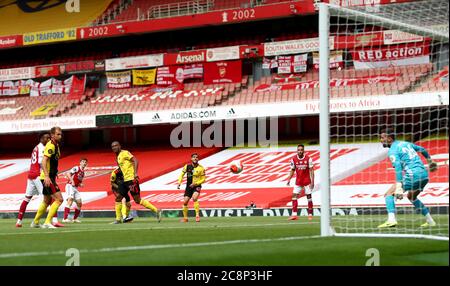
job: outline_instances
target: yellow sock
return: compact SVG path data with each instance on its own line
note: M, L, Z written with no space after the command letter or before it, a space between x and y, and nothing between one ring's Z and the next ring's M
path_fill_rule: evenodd
M131 208L127 205L125 206L126 208L126 215L128 216L130 212Z
M194 203L194 207L196 215L197 216L199 216L199 202L197 201L195 202Z
M115 202L116 219L118 221L120 221L122 217L122 203L120 202Z
M141 205L148 209L149 209L156 213L159 210L149 202L143 199L141 199L140 204Z
M48 205L44 202L41 202L41 203L38 208L37 212L35 216L34 221L35 224L39 224L39 221L41 217L46 211Z
M128 213L127 215L127 208L126 204L124 204L122 203L121 211L122 215L122 219L123 218L127 217Z
M186 220L188 217L188 206L183 205L183 216Z
M62 203L56 200L55 200L51 206L48 213L47 217L45 221L45 224L50 224L52 219L57 212L59 207L61 204Z

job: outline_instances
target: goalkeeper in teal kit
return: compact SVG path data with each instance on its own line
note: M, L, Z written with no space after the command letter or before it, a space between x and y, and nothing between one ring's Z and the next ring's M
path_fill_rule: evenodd
M426 219L426 223L422 224L421 227L430 227L436 225L430 214L429 210L417 197L429 181L428 172L417 153L421 153L426 159L428 163L430 172L437 171L437 165L431 158L426 149L409 142L395 140L395 133L388 129L382 131L380 137L381 142L385 148L389 148L388 155L396 173L396 183L386 192L385 196L386 206L388 214L388 220L384 223L378 226L378 228L386 228L398 226L395 214L395 199L402 199L404 192L407 192L407 197L414 206L415 209L421 212Z

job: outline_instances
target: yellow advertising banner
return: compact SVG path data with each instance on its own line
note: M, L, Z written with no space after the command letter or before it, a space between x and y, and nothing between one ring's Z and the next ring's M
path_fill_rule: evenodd
M76 40L76 28L70 28L68 29L62 29L47 31L41 31L30 33L25 33L23 36L23 45L30 45L55 42L61 41Z
M150 69L146 70L132 70L133 80L133 85L150 85L155 83L156 73L156 69Z
M47 115L49 111L50 111L58 106L58 104L52 103L48 104L45 104L39 107L30 113L31 116L43 116Z

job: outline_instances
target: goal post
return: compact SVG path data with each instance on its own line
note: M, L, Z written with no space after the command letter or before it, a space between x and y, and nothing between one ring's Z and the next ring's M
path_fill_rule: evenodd
M448 240L449 175L448 97L449 42L448 21L449 3L445 0L414 1L366 6L342 7L345 1L332 0L317 4L319 9L319 30L320 164L319 179L321 203L321 236L328 236L425 238ZM406 197L395 201L395 218L398 223L395 227L379 228L388 218L384 193L395 183L395 173L387 154L389 148L383 148L379 138L382 129L392 129L397 140L406 141L425 148L438 167L437 171L429 172L429 181L413 205L414 198L410 200ZM429 219L429 213L437 226L423 226ZM333 152L344 152L348 155L337 158ZM429 168L427 160L418 153L425 166ZM421 207L419 200L426 208Z

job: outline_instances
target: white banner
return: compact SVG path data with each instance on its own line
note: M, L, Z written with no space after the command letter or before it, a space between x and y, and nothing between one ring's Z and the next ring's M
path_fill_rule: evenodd
M117 89L125 88L129 88L131 85L131 71L125 71L123 72L107 72L106 74L107 78L107 82L108 88Z
M15 133L28 132L47 131L54 126L59 126L63 129L73 129L94 128L96 127L95 122L95 115L89 115L91 116L69 117L57 117L41 119L37 119L9 121L0 121L0 133Z
M416 42L420 42L424 40L425 39L421 36L420 36L397 30L385 30L387 31L383 31L383 37L384 45L390 45L404 43Z
M311 115L319 114L319 100L306 100L293 104L290 102L283 103L261 104L230 106L222 106L211 108L175 110L135 113L133 115L133 123L137 125L157 123L168 123L210 120L239 119L276 116ZM334 113L339 112L364 111L371 110L379 110L399 108L408 108L428 106L440 106L449 104L449 94L446 92L438 92L434 93L413 93L397 95L383 96L370 96L334 99L330 99L330 111Z
M19 93L19 82L7 81L5 82L0 82L0 95L9 96L18 95Z
M292 71L293 73L297 73L306 72L307 70L307 54L303 54L299 55L296 55L292 58L294 58L292 66L293 70Z
M227 60L232 60L239 59L240 57L239 51L240 52L239 46L229 46L231 47L215 48L207 49L206 56L207 54L207 62L211 62Z
M267 69L278 68L278 63L277 58L268 58L264 57L263 60L262 67L263 69Z
M294 54L313 52L319 50L319 38L311 38L309 39L293 40L285 41L264 43L264 55L267 56L285 55ZM329 44L330 50L334 50L334 37L330 37Z
M1 69L0 72L0 81L7 81L12 80L27 79L34 78L35 76L35 67L20 67L22 68L5 69Z
M12 107L0 108L0 115L9 115L16 114L19 110L23 109L23 106L19 106L21 107L10 108Z
M53 79L52 93L58 94L69 93L70 93L71 88L73 79L74 76L71 76L71 77L63 81L55 79Z
M118 58L110 59L105 59L105 67L106 71L122 70L129 69L147 67L158 67L163 65L163 60L164 54L157 54L155 55L149 55L133 57Z
M32 85L30 93L30 96L42 96L51 95L52 93L52 87L53 79L51 78L41 83L37 82L34 82Z
M405 58L397 60L385 61L363 62L358 61L354 61L354 66L356 70L363 69L380 68L396 66L413 65L424 64L428 64L429 62L429 57L428 55L426 56L422 56L409 58Z
M330 69L334 69L345 66L344 65L343 56L343 52L341 51L331 51L329 55L329 67ZM313 53L313 63L314 69L318 70L319 68L319 60L320 56L318 52L314 52L316 53Z
M189 65L185 65L183 69L183 71L184 79L201 78L203 78L204 69L203 68L203 64L193 64Z

